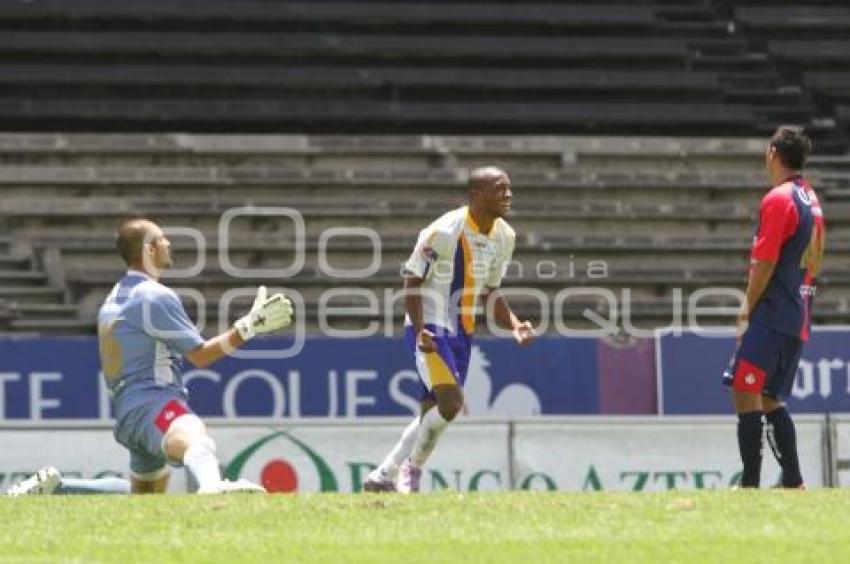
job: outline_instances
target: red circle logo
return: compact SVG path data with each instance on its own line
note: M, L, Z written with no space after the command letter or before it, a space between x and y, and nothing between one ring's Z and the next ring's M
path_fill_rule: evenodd
M289 462L280 459L276 459L268 462L263 468L261 472L261 483L269 493L288 493L297 491L298 485L298 477L295 469Z

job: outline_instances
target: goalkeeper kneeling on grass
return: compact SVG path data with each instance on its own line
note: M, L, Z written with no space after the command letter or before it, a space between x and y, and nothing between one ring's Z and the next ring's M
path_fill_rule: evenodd
M232 329L206 341L191 322L175 292L157 281L171 264L170 243L156 223L143 219L125 221L118 231L117 248L128 267L127 273L115 285L98 313L98 340L103 373L112 396L112 408L116 420L114 438L130 452L130 490L134 493L161 493L167 489L170 465L185 465L199 486L198 493L218 493L236 491L264 492L262 487L244 480L230 482L222 480L214 444L202 421L187 405L187 393L180 376L183 355L197 367L205 367L222 358L253 337L285 328L291 323L292 309L290 301L281 294L268 296L265 287L261 286L250 312L235 323ZM32 493L54 493L65 485L72 491L75 485L88 486L90 493L102 485L105 492L120 490L113 481L64 481L54 469L44 469L8 492L13 495Z

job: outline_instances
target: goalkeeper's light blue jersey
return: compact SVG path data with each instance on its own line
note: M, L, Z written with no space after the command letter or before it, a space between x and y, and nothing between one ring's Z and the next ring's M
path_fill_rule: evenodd
M186 393L180 376L183 360L183 354L200 346L205 341L189 319L176 293L143 273L130 270L114 287L99 310L98 319L98 340L103 374L113 395L114 416L119 419L123 413L144 402L152 393L170 389L182 395Z

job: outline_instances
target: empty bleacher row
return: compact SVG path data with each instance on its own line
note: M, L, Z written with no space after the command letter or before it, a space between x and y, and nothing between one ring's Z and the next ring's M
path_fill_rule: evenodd
M720 0L565 2L405 2L333 0L308 2L157 0L139 3L98 0L36 0L0 4L0 121L4 130L171 131L358 133L541 133L659 135L763 135L782 120L807 123L826 151L843 152L848 136L846 78L834 72L847 67L850 10L840 2L814 2L802 7L783 2L728 2Z
M237 299L233 309L218 311L226 292L263 283L296 291L307 328L317 330L319 305L330 289L358 288L372 293L380 306L391 303L390 312L337 319L337 325L353 328L377 317L398 328L403 305L386 294L400 290L399 268L413 245L418 230L441 213L465 201L464 174L472 166L495 163L510 171L516 192L512 222L518 233L516 260L508 272L506 287L516 293L510 299L524 315L540 317L540 292L551 306L545 317L553 319L558 294L571 289L587 290L561 302L556 316L586 328L585 307L605 312L606 300L592 288L603 288L630 305L633 322L649 327L670 323L675 313L699 288L743 288L758 198L767 185L762 168L763 140L588 137L300 136L273 135L231 136L172 134L38 134L0 135L0 230L0 330L6 332L93 332L96 308L124 268L113 247L114 228L123 217L149 215L166 226L196 229L202 244L187 230L171 232L178 276L165 279L171 286L199 291L205 302L187 298L187 307L215 327L248 307L249 295ZM846 322L850 316L850 192L850 158L817 157L811 174L824 200L829 226L828 255L815 321ZM291 218L261 215L264 208L296 209L304 224L303 239L296 236ZM358 289L334 297L333 307L364 307L370 304ZM287 269L298 257L298 241L302 241L304 266L270 278L256 269ZM322 234L339 227L359 227L360 233L335 235L320 249ZM221 231L224 214L235 208L248 208L229 222L225 236ZM702 304L729 304L728 296L713 295ZM343 272L331 277L327 265Z
M827 126L833 126L838 133L845 135L850 131L850 97L848 93L848 73L850 69L850 9L846 2L823 0L808 2L804 5L786 0L743 0L735 2L734 15L743 35L749 39L752 46L766 52L785 81L785 88L800 92L802 97L809 102L816 120Z

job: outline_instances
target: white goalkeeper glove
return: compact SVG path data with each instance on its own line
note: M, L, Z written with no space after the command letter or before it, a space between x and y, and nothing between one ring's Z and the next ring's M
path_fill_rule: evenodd
M247 341L257 335L279 330L291 325L292 307L290 300L280 293L267 297L267 290L265 286L260 286L251 309L248 314L239 319L234 323L234 327L243 340Z

